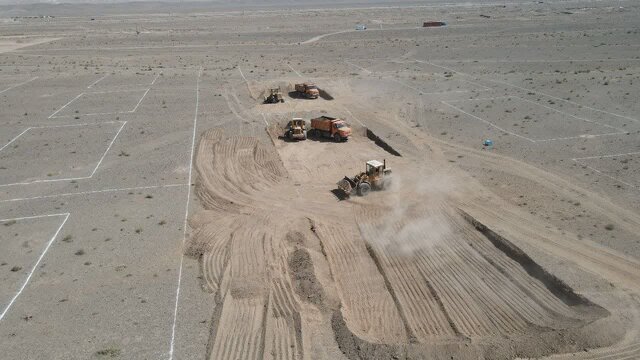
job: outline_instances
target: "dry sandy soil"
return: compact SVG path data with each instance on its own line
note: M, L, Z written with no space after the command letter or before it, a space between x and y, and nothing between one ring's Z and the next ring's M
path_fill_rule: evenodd
M27 17L33 7L0 8L0 104L0 354L11 359L426 359L640 359L640 125L638 98L640 79L640 6L630 1L575 1L550 3L460 4L307 5L296 10L284 5L238 9L188 3L182 8L142 5L35 7L44 17ZM324 114L345 118L353 127L353 138L343 143L313 139L297 142L284 141L281 129L292 116L308 119ZM384 191L346 198L335 189L337 180L363 170L366 160L385 159L393 171L392 185ZM321 99L307 100L292 95L294 82L312 80L324 91ZM266 88L282 86L286 102L272 105L261 104ZM446 28L420 28L426 20L447 20ZM369 25L366 31L351 30L360 22Z

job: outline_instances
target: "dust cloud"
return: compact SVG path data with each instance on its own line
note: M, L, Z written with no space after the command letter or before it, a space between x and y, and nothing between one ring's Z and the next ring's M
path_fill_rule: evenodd
M361 231L366 240L374 247L381 248L396 255L409 256L443 242L453 231L450 220L454 210L450 204L457 188L454 179L446 175L440 174L427 174L423 171L408 172L400 173L394 172L391 185L385 192L380 193L382 206L371 209L364 209L358 219ZM373 207L368 204L363 207Z

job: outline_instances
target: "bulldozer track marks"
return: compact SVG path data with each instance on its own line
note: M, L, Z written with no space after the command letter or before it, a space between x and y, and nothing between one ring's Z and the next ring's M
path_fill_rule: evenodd
M355 211L360 229L381 272L388 281L407 326L418 342L429 343L447 341L455 337L477 339L498 335L507 336L554 329L578 327L594 319L593 315L585 317L583 309L570 306L557 297L539 280L529 275L521 265L502 252L453 209L442 207L436 212L426 212L439 223L449 224L449 230L434 240L426 228L422 231L409 231L404 244L395 244L384 236L389 233L402 234L420 221L420 214L424 214L420 209L412 210L396 221L384 221L390 217L382 216L387 210L366 205ZM397 251L400 245L409 246L410 252ZM583 306L596 306L592 304L579 304Z
M335 145L311 142L284 144L273 137L273 129L268 129L274 146L266 145L252 137L228 136L216 128L205 132L198 145L195 166L197 173L197 193L204 209L189 218L193 230L185 253L200 260L203 289L214 295L215 303L207 355L209 359L302 359L317 351L317 344L310 344L307 321L321 327L321 334L332 334L335 338L319 340L350 359L396 356L413 358L411 354L436 354L440 349L464 345L458 350L472 358L485 356L491 351L545 355L527 347L528 338L541 337L554 346L557 332L570 335L610 315L608 311L578 294L535 262L508 240L489 230L471 215L477 208L431 194L421 203L409 192L399 195L390 190L371 195L375 201L357 198L335 206L335 198L317 192L321 185L315 179L339 174L332 166L312 167L313 159L299 152L306 147ZM630 341L581 355L585 359L631 359L640 352L640 348ZM345 145L369 149L365 156L382 152L361 135ZM336 163L361 163L356 153L346 152L331 159ZM324 278L318 279L313 261L314 257L322 262ZM583 346L578 335L575 346Z

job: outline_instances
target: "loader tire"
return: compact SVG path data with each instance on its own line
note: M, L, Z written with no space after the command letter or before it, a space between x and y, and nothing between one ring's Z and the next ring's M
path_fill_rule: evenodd
M370 184L366 183L362 183L358 185L358 195L361 196L366 196L371 191L371 187Z
M335 142L340 142L341 140L341 139L340 135L336 133L333 137Z

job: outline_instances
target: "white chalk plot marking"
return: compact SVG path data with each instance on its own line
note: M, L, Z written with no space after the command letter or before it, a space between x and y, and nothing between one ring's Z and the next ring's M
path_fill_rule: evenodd
M511 135L528 141L534 143L536 142L536 140L517 134L507 130L489 121L469 113L453 105L452 105L445 101L442 101L442 103L468 116L481 121L501 131Z
M289 64L286 64L296 75L302 78L303 76L297 71Z
M18 139L18 138L31 129L31 127L30 127L26 129L12 139L6 144L0 148L0 152L1 151Z
M584 157L578 158L573 158L572 161L576 162L578 165L583 166L601 175L609 178L615 181L635 189L640 189L640 184L634 184L630 183L608 174L604 171L588 165L584 162L590 160L601 159L619 157L629 156L640 155L640 151L638 152L632 152L626 153L614 154L595 156Z
M34 129L52 128L71 127L76 127L105 124L110 123L120 123L121 125L112 139L96 165L88 176L76 177L49 179L42 179L29 181L4 184L0 184L0 187L14 186L19 185L27 185L37 183L44 183L64 181L79 180L88 179L93 177L98 169L120 133L123 129L127 122L125 121L121 121L115 122L111 121L98 124L74 124L64 125L42 126L28 128L16 137L8 144L5 145L0 151L6 147L28 131Z
M185 207L185 213L183 227L183 237L180 249L180 259L178 277L178 281L176 291L175 305L173 317L169 354L169 359L172 360L174 355L176 328L178 311L181 286L181 279L184 261L184 246L186 241L190 200L192 176L194 152L195 148L195 142L197 131L197 126L199 106L199 92L200 80L202 73L202 68L199 69L196 81L196 98L191 142L190 155L189 170L187 195Z
M84 92L78 95L70 101L57 110L52 114L48 117L49 119L56 118L65 118L76 116L95 116L100 115L123 114L128 114L135 113L142 102L147 95L151 88L147 88L145 89L114 90L102 91ZM102 94L117 93L126 93L129 92L143 92L143 93L133 108L129 110L119 110L96 112L73 114L67 114L57 115L62 111L70 105L78 100L83 97L87 98L92 95Z
M103 76L97 80L93 83L88 86L87 85L87 89L89 89L96 85L101 81L105 79L105 78L109 76L109 74L107 74Z
M20 86L24 85L37 79L38 78L37 76L29 80L13 85L5 89L0 91L0 94L4 93Z
M2 311L0 315L0 320L1 322L10 309L25 289L33 274L40 264L42 260L62 229L69 217L71 213L62 213L60 214L51 214L47 215L33 216L9 219L0 219L0 223L6 223L12 221L18 221L32 219L51 217L63 217L63 219L52 237L46 244L43 251L40 255L28 274L27 278L25 279L17 293L12 298Z
M457 110L467 115L480 120L488 124L512 135L521 137L533 142L549 142L567 140L586 138L592 138L606 136L626 135L628 132L610 125L582 117L563 111L551 107L543 104L516 96L501 96L503 97L470 99L464 100L457 100L443 101L444 104ZM604 132L593 134L588 133L551 138L537 139L530 138L508 131L494 123L464 111L460 108L453 105L451 103L469 102L474 101L482 101L503 100L505 99L514 99L549 110L575 120L596 125L600 127L614 130L611 132Z

